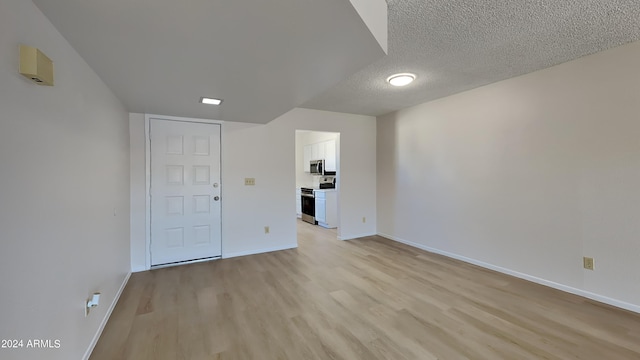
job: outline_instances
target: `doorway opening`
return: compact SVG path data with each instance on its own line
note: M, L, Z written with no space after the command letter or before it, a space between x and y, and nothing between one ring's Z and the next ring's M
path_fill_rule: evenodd
M312 225L327 229L331 229L339 235L340 193L340 133L308 130L295 130L295 137L296 214L298 219Z

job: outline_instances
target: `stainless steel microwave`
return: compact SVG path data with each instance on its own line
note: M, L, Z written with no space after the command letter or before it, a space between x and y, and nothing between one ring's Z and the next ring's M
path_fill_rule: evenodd
M325 160L311 160L310 163L310 173L313 175L336 175L336 171L326 171L325 168Z

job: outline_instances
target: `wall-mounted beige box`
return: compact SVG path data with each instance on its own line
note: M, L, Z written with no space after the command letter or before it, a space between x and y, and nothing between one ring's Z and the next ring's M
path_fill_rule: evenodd
M36 48L24 45L20 45L20 73L32 81L40 85L54 86L54 82L53 63L46 55Z

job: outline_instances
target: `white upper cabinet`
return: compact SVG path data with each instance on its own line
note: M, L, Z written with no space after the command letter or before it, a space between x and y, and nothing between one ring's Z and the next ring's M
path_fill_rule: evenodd
M319 146L317 143L311 145L311 160L318 160L322 159L319 157Z
M325 142L324 143L324 147L325 151L324 155L325 163L325 171L337 171L336 150L336 144L335 140L330 140Z
M310 161L315 160L325 160L325 171L337 171L336 142L335 140L329 140L323 142L306 145L304 147L303 159L305 172L310 172Z
M325 146L326 142L320 142L322 143L315 144L313 144L317 146L317 160L325 160Z
M304 172L310 173L310 161L315 159L312 159L312 145L305 145L304 148L303 160Z

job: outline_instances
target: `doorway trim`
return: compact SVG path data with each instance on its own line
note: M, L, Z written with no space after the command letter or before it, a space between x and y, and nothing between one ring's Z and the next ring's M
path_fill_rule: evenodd
M145 114L144 128L145 136L145 224L145 270L151 270L151 199L150 195L151 177L151 164L150 121L151 119L198 123L219 124L221 129L220 134L220 152L221 156L220 165L221 178L223 173L222 161L223 141L224 121L206 119L190 118L170 116L150 114ZM224 239L221 233L221 252L224 258ZM223 210L221 206L221 223L223 218Z

